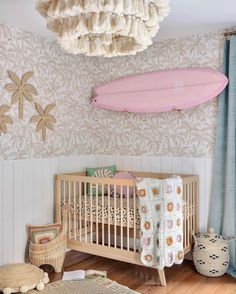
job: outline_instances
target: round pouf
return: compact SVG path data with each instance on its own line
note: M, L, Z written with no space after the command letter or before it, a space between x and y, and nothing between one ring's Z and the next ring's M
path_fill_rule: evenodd
M11 264L5 265L0 267L0 292L3 292L3 294L19 293L25 293L35 288L40 291L44 289L44 285L49 282L48 274L43 272L44 271L35 266L30 264Z

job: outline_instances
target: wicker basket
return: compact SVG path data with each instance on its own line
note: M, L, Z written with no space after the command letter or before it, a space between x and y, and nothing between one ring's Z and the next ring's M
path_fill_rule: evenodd
M235 237L231 238L226 238L215 233L214 234L214 229L210 229L208 233L201 233L194 237L195 243L193 253L193 259L196 270L201 274L210 277L217 277L221 276L225 274L228 268L230 259L229 248L229 242L235 239Z
M46 265L44 264L50 265L54 267L56 273L58 273L62 271L62 269L65 257L65 253L67 245L67 217L68 209L65 208L63 211L63 220L62 229L60 233L56 238L45 244L36 244L31 241L30 240L29 247L29 259L32 264L37 266Z

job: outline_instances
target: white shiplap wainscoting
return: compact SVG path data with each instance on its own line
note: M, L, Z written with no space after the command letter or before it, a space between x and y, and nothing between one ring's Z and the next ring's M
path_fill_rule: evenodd
M53 221L53 216L54 188L53 179L55 174L67 172L80 171L89 166L94 167L116 164L118 170L165 172L175 174L182 173L195 174L200 175L200 226L202 230L206 230L209 206L211 182L212 158L187 158L136 156L121 156L87 155L85 156L75 156L45 159L33 159L6 161L0 161L0 265L15 262L21 262L24 260L27 237L25 227L26 224L45 224Z

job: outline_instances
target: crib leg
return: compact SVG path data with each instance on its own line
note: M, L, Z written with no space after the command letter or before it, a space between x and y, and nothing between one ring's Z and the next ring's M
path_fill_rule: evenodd
M165 273L164 269L160 270L158 270L159 277L161 284L161 286L165 287L166 286L166 282Z

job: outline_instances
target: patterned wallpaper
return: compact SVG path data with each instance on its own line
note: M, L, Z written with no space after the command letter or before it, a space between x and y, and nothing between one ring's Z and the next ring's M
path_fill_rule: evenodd
M223 38L221 32L212 32L203 36L195 35L187 38L173 39L155 44L146 51L136 56L108 59L79 56L72 56L62 51L56 43L39 36L4 25L0 25L0 106L4 104L10 105L11 94L4 89L5 85L11 82L8 75L7 70L11 70L21 77L26 71L35 71L30 83L36 87L38 94L33 100L44 107L54 102L56 106L52 111L57 121L54 131L49 131L45 142L41 141L40 136L35 129L35 124L30 122L30 118L37 114L33 103L25 100L24 120L18 118L18 104L12 104L9 113L14 125L8 124L8 134L0 134L0 159L12 159L46 157L53 157L62 155L95 154L148 155L200 157L212 155L215 136L215 126L217 107L216 100L186 111L155 114L140 114L118 113L97 109L90 105L91 90L93 86L123 76L153 70L169 68L203 66L220 68L222 60L223 46Z

